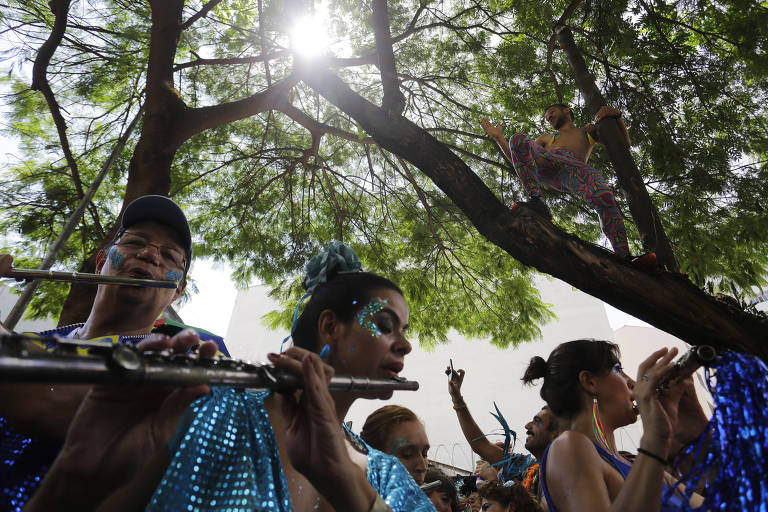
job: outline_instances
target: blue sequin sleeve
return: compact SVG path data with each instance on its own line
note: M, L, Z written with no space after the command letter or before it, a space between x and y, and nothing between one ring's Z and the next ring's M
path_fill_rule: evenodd
M408 472L397 457L391 456L371 447L347 428L348 433L352 435L367 451L367 480L374 489L394 512L436 512L435 507Z
M371 448L368 455L368 462L367 479L377 492L394 512L436 512L434 505L413 479L398 459Z
M264 404L267 392L241 391L225 387L213 387L210 394L200 398L189 408L169 446L171 461L165 474L146 509L150 511L182 510L187 511L240 511L289 512L293 509L277 446Z

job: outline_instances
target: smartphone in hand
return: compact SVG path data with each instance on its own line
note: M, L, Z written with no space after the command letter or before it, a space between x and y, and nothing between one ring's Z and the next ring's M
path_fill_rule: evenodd
M452 361L452 359L449 359L450 371L450 380L455 382L459 380L459 375L455 370Z

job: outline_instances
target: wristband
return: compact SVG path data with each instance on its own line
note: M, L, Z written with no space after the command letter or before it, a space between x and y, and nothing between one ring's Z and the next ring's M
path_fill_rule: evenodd
M467 410L468 408L466 404L465 404L457 406L457 405L452 406L454 407L452 408L457 411L463 410Z
M655 460L662 464L663 466L667 466L667 461L663 458L658 455L651 452L642 448L638 448L638 454L642 454Z
M388 506L381 496L377 494L374 502L368 512L385 512L389 510Z

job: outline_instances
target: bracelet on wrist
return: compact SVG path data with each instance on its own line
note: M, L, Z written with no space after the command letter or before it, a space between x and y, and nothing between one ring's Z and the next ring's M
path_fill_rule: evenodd
M462 410L468 409L466 403L462 400L458 402L457 401L453 401L453 409L457 411Z
M663 465L663 466L667 466L667 460L658 455L642 448L638 448L638 454L642 454L657 461Z

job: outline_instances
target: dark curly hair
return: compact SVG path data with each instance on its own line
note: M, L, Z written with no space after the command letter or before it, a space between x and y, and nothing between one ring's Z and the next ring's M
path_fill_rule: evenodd
M573 110L569 105L561 103L553 103L545 108L544 111L546 114L546 111L550 109L552 107L557 107L564 110L565 109L570 109L569 116L570 114L571 121L574 121L574 117Z
M524 383L530 384L535 380L540 378L544 379L540 394L555 415L564 420L571 419L580 409L579 391L580 389L578 377L579 373L585 370L599 376L606 375L614 365L618 364L620 359L620 352L617 345L609 341L590 339L580 339L561 344L553 350L547 361L538 356L532 358L522 378Z
M332 310L342 323L348 323L352 321L355 314L373 299L373 292L382 289L391 289L404 296L401 289L391 281L378 275L366 272L338 273L331 271L326 282L322 283L315 288L310 299L307 303L297 321L295 330L292 336L295 346L315 352L319 350L317 339L317 326L319 318L322 312L328 309Z
M451 509L455 511L458 506L458 494L455 484L451 481L447 475L440 470L435 468L431 468L427 470L424 480L425 484L437 481L440 481L440 485L425 492L429 496L436 492L441 492L446 493L451 504Z
M479 496L484 499L496 501L504 507L510 506L510 504L514 505L515 512L543 512L543 510L537 502L521 484L516 483L509 486L502 486L489 484L482 487L478 490Z

